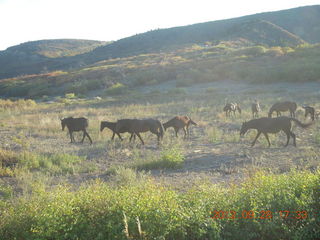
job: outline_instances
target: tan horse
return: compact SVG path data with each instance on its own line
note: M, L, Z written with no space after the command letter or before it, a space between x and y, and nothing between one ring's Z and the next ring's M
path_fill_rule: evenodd
M265 118L254 119L243 123L240 132L240 136L242 136L250 129L256 129L258 132L254 140L250 146L254 146L257 140L261 133L263 133L268 142L269 146L271 145L269 140L268 133L277 133L281 131L285 132L287 136L287 142L285 146L285 147L288 146L290 135L293 139L293 145L296 146L296 138L295 134L291 131L291 121L293 121L299 126L303 128L305 128L311 125L313 123L304 124L302 123L298 120L294 118L291 118L283 116L281 117L273 118L263 117Z
M165 130L170 127L172 127L174 128L176 137L178 137L178 131L181 129L183 129L184 133L184 138L188 137L190 136L189 129L190 124L197 125L190 117L186 116L176 116L167 122L163 124L163 126Z

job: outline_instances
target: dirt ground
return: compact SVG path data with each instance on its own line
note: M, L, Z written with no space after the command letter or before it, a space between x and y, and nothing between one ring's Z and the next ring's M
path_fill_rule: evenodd
M222 82L194 85L184 88L184 94L158 104L143 98L132 103L126 101L98 102L76 105L55 105L51 108L48 103L41 103L42 107L32 110L4 112L0 114L0 148L13 150L18 152L27 149L32 152L43 153L66 153L86 157L86 163L92 170L65 176L54 177L56 183L67 181L77 185L86 181L99 178L105 181L111 179L108 171L116 166L129 166L138 157L146 158L159 155L164 148L176 145L182 150L185 157L185 162L181 168L171 169L152 170L148 173L157 180L181 189L205 180L214 183L224 183L237 182L249 175L261 169L277 173L285 173L293 169L314 171L320 164L320 124L318 119L309 129L302 129L293 124L293 131L297 136L297 147L293 147L291 139L289 146L284 148L286 137L284 133L270 136L271 145L269 149L263 135L254 147L249 147L256 133L253 129L243 138L238 137L241 123L251 118L250 104L256 99L260 101L262 108L261 116L266 116L271 103L282 100L292 100L298 102L297 118L303 122L309 122L310 118L305 120L301 106L310 105L320 110L320 83L309 83L299 84L277 83L266 85L252 85L248 83ZM190 139L184 140L182 130L177 140L174 135L173 129L167 129L163 143L159 146L156 142L156 136L149 133L142 133L146 145L142 146L137 138L135 143L128 143L129 134L124 134L125 141L110 141L111 133L109 129L99 133L99 121L104 120L134 117L154 116L164 122L176 115L190 115L198 125L190 127L191 133ZM80 115L83 114L90 119L89 131L95 143L91 146L86 140L84 144L77 143L70 145L67 133L62 131L57 115ZM224 103L233 101L239 102L243 110L242 114L227 118L222 111ZM156 90L163 94L174 87L174 82L138 89L143 95ZM76 133L76 138L81 139L80 135Z

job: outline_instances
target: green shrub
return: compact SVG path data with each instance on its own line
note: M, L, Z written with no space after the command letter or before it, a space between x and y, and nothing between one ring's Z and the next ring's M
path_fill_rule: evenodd
M117 83L113 85L112 86L105 90L105 95L116 95L125 93L127 91L127 87L121 83Z
M129 239L213 239L316 239L320 237L318 212L320 208L320 172L313 173L307 172L294 172L284 175L266 175L259 172L247 179L243 183L227 187L213 184L200 184L186 192L177 192L155 183L149 178L134 184L111 187L104 183L98 182L87 184L75 192L66 187L59 187L51 191L40 190L35 194L31 196L20 197L17 201L10 201L4 204L0 202L1 217L0 226L0 239ZM281 215L280 211L290 211L289 216ZM269 220L264 212L270 211ZM225 212L217 215L216 210Z
M70 99L72 99L76 97L75 93L66 93L65 96L65 98Z

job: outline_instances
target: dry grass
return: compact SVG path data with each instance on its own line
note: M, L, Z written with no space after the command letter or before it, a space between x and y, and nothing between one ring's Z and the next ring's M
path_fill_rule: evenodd
M243 140L239 138L239 132L242 122L251 118L250 106L253 99L258 99L262 104L263 111L260 116L266 116L269 107L274 101L283 99L296 100L298 105L309 104L319 109L319 97L316 92L318 85L311 83L287 88L288 84L255 85L219 82L184 88L185 94L165 94L166 90L156 90L160 92L151 97L143 93L125 96L121 99L118 97L106 98L99 101L72 99L68 105L60 102L50 104L42 103L26 108L4 109L0 113L1 133L0 148L15 152L28 151L38 154L67 154L82 157L86 160L77 166L72 174L68 174L69 182L76 185L89 179L100 177L109 182L109 178L104 173L115 166L132 166L137 165L137 153L140 157L139 164L148 164L161 155L164 146L172 146L178 144L185 158L184 163L177 168L167 170L161 165L158 170L152 170L159 167L140 167L151 170L151 175L160 181L171 183L178 187L187 187L189 183L200 176L207 178L213 182L229 181L242 177L247 169L263 169L278 173L286 172L292 169L309 169L313 170L319 167L319 120L310 129L304 130L294 126L294 131L297 136L297 148L293 147L291 142L288 148L283 148L285 141L285 134L270 135L271 148L267 148L267 144L262 135L254 148L250 148L250 143L255 136L255 131L250 131ZM164 122L176 115L187 114L199 125L190 127L192 137L188 140L183 140L182 131L177 140L172 129L167 129L162 146L158 146L156 136L150 133L143 133L142 136L147 145L142 146L139 141L128 143L129 134L123 134L125 141L109 141L113 133L107 129L100 133L99 126L101 120L115 121L122 118L156 118ZM89 132L95 144L70 144L67 132L62 133L59 118L67 116L83 116L89 119ZM236 101L240 103L243 110L242 114L235 117L226 118L222 109L226 101ZM298 113L298 119L305 121L303 113ZM75 134L77 142L81 139L81 134ZM10 172L2 171L4 175L15 175ZM61 175L61 179L57 178L57 182L65 180ZM282 92L278 89L288 89Z

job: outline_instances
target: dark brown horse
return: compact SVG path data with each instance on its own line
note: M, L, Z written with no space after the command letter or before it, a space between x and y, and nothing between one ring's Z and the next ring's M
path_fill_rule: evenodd
M74 135L73 137L73 132L79 131L83 131L83 137L81 141L82 144L86 135L90 141L91 145L92 144L92 140L88 133L87 133L86 129L88 126L88 121L87 119L83 117L79 118L68 117L68 118L61 119L62 131L64 130L65 126L68 128L69 134L70 135L71 143L75 142Z
M172 127L174 128L176 137L178 137L178 131L181 129L183 129L184 133L184 138L188 137L190 136L189 129L190 124L197 125L190 117L186 116L176 116L167 122L163 124L163 126L165 130L170 127Z
M293 121L299 126L303 128L305 128L311 125L313 123L304 124L302 123L298 120L294 118L291 118L283 116L282 117L272 118L265 117L257 119L254 119L243 123L240 132L240 136L242 136L250 129L256 129L258 132L251 146L254 146L257 140L261 133L263 133L268 142L270 148L270 142L268 137L268 133L277 133L281 131L282 130L287 136L287 142L285 146L285 147L288 146L290 135L293 139L293 145L296 146L296 138L295 134L291 131L291 121Z
M235 117L235 112L238 111L240 115L241 113L241 109L239 104L235 103L227 103L223 109L223 110L226 114L226 117L230 117L231 115L231 113L232 111Z
M252 114L252 118L260 117L259 116L259 112L261 112L261 110L260 105L258 101L255 101L251 106Z
M116 124L115 132L119 132L123 129L127 129L130 134L131 132L130 142L135 134L136 135L137 135L144 146L144 142L140 134L141 132L145 132L149 131L157 135L158 139L158 144L163 137L164 133L164 131L163 126L160 121L153 119L141 119L143 120L135 119L121 119L123 120L118 120Z
M116 132L116 126L117 122L111 122L105 121L101 121L100 126L100 132L102 132L105 127L109 129L113 132L113 136L112 134L111 140L113 140L116 133L120 140L122 141L123 139L120 134L121 133L129 132L129 129L128 128L124 126L117 131L119 132Z
M295 117L295 112L297 108L297 104L295 102L285 101L283 102L278 102L272 105L272 106L269 111L268 116L268 117L272 117L272 114L275 110L277 114L277 117L281 116L281 112L290 111L290 117Z
M315 109L313 107L309 106L303 106L301 107L305 109L305 119L309 114L311 117L312 121L314 121L315 117Z

